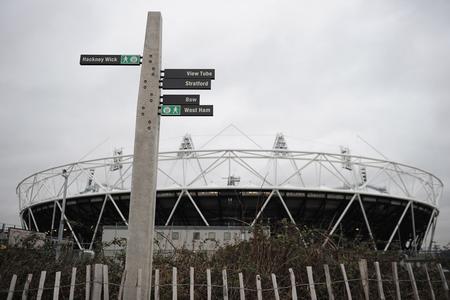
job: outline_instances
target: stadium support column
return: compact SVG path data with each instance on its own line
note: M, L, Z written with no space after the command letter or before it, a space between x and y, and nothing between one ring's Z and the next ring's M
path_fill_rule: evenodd
M151 286L154 222L156 195L156 189L160 120L158 113L160 98L160 92L161 46L162 19L160 12L149 12L148 14L138 96L134 151L129 219L129 234L126 255L126 278L124 294L124 300L136 299L136 286L139 268L142 270L142 299L148 299L150 294Z

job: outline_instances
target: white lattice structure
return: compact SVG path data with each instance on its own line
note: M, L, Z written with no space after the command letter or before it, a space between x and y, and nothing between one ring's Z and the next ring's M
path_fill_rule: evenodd
M187 225L217 226L251 224L285 218L293 223L319 227L327 230L329 239L339 230L349 232L350 237L360 233L376 242L375 247L386 250L397 240L402 248L409 247L422 248L431 244L438 214L438 204L442 195L443 183L429 172L397 162L354 155L288 150L284 138L278 135L273 149L226 149L196 150L190 146L181 150L159 153L158 194L156 220L158 226ZM24 179L17 187L22 223L27 228L53 233L60 213L64 179L61 175L63 169L68 170L67 206L66 223L68 230L80 248L91 248L101 225L127 224L131 174L133 159L131 155L116 156L77 162L51 168L34 174ZM317 225L313 214L323 218ZM240 178L233 185L229 184L231 178ZM190 136L184 140L193 145Z

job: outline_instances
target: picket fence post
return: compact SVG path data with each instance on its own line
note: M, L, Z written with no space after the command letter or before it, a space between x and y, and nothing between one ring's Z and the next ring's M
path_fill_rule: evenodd
M376 273L378 289L378 293L380 298L380 300L385 300L384 289L383 291L382 279L379 264L379 262L374 262L375 269Z
M222 270L223 284L223 298L224 300L228 300L228 291L227 274L226 269L224 269Z
M14 274L11 279L10 285L9 288L8 297L7 295L7 300L12 300L13 298L15 287L17 279L17 275L15 274Z
M207 274L207 300L211 300L212 293L211 278L211 270L209 268L206 270Z
M172 269L172 300L177 300L177 269L178 268L174 267Z
M69 296L69 300L73 300L74 298L74 292L76 280L76 273L77 269L78 268L74 267L72 268L71 281Z
M256 279L257 293L257 298L258 300L262 300L262 290L261 279L260 275L256 275Z
M394 280L396 293L396 299L399 300L401 299L401 295L399 281L398 273L397 262L392 262L392 268Z
M280 298L279 294L277 281L276 276L273 272L271 275L272 281L274 292L275 300L280 300Z
M85 286L86 284L85 293L85 300L89 300L90 298L90 290L91 272L91 265L86 265L86 275Z
M326 285L328 294L329 300L334 300L334 296L331 283L331 278L329 268L330 267L326 264L323 265L324 269L325 277L326 281Z
M192 267L190 267L190 300L194 300L194 268Z
M414 297L415 300L420 300L416 283L415 278L412 267L411 263L407 262L409 263L406 263L408 273L411 283L413 289Z
M26 300L28 296L29 287L32 280L33 274L28 274L27 277L26 281L24 285L24 289L22 295L22 300Z
M317 300L317 296L316 294L314 282L313 275L312 267L311 266L307 266L307 272L309 287L310 292L311 300Z
M93 290L92 288L92 300L101 300L102 282L102 277L103 269L102 264L95 264L94 267Z
M369 288L368 271L367 260L365 259L360 259L358 263L360 272L361 280L364 292L365 300L369 300Z
M244 287L243 274L241 272L238 274L239 280L239 288L240 296L240 300L245 300L245 292Z
M297 292L295 280L295 275L292 268L289 268L290 278L291 284L292 296L292 300L298 300L297 296Z
M58 300L59 298L60 281L61 275L61 271L57 271L55 275L55 279L53 295L53 300Z
M46 271L41 271L39 283L37 295L37 300L41 300L44 288L45 281L46 275Z
M440 263L437 264L437 265L440 276L442 283L444 291L444 292L446 299L449 299L449 289L448 284L446 280L445 273L444 275L443 269Z
M159 290L159 269L155 269L155 281L154 298L155 300L159 300L160 299Z
M345 284L346 291L348 300L352 300L352 297L350 289L346 272L344 264L340 264L340 268L342 273Z
M427 265L426 262L423 266L425 271L426 276L430 290L430 295L432 300L435 300L435 295L432 284L429 274Z
M108 269L108 265L103 265L103 299L105 300L109 300L109 282Z

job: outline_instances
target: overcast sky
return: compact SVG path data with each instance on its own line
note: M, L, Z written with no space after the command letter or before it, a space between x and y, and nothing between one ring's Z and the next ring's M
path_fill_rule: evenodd
M379 157L373 150L359 146L357 136L361 136L390 159L422 168L438 176L447 185L450 181L450 1L265 1L91 1L5 0L0 2L0 171L0 222L18 223L18 203L14 190L19 181L34 172L64 163L76 161L95 148L90 158L110 155L114 147L123 146L127 154L132 152L139 73L139 67L79 67L79 54L87 53L142 54L147 11L158 10L163 14L163 68L216 68L216 78L211 91L200 92L202 104L214 104L215 117L211 118L166 118L161 121L161 148L177 143L184 133L209 137L232 123L248 134L256 136L274 136L276 132L286 133L291 149L308 150L311 142L338 150L338 145L349 145L355 153ZM440 205L437 237L440 242L450 242L450 194L447 188Z

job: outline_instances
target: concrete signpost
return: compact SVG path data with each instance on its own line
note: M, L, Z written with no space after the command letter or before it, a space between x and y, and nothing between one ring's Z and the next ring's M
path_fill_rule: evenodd
M161 46L162 18L160 12L149 12L148 15L138 95L133 164L131 193L128 228L129 234L127 244L125 269L127 274L125 282L124 299L136 299L136 286L138 278L139 269L141 269L142 279L141 283L142 299L149 299L151 287L152 267L153 244L157 173L159 138L160 122L159 109L160 89L159 85L161 65Z
M173 69L161 70L161 46L162 18L160 12L149 12L148 14L143 55L80 55L80 65L141 65L141 71L138 95L134 150L129 218L129 234L126 253L126 275L123 299L132 300L137 299L137 290L138 274L140 274L141 299L149 299L151 293L152 261L155 211L160 122L160 116L213 116L213 105L199 105L200 95L167 95L161 96L161 89L211 89L211 82L215 77L215 69ZM163 99L163 105L159 102Z

